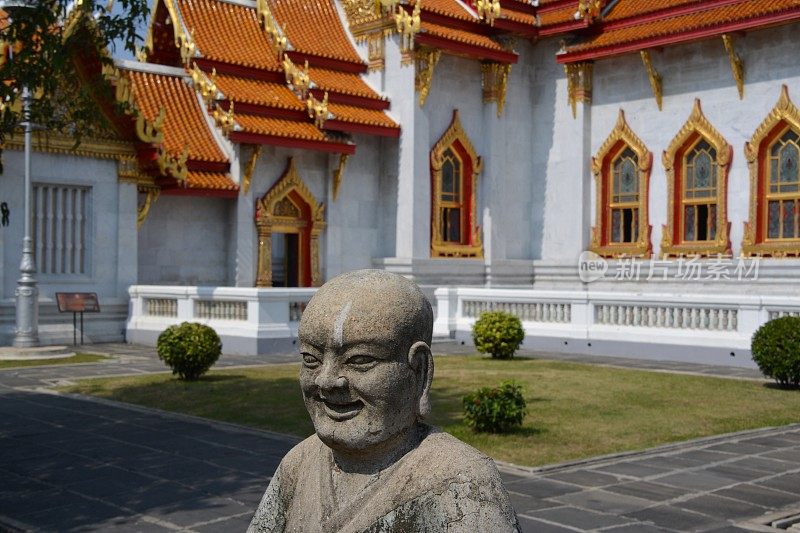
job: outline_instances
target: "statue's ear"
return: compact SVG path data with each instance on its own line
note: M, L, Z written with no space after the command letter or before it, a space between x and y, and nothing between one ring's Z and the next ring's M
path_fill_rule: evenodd
M431 350L427 343L419 340L410 347L408 355L408 360L409 364L416 376L418 407L418 418L424 418L430 414L430 392L434 371L433 359Z

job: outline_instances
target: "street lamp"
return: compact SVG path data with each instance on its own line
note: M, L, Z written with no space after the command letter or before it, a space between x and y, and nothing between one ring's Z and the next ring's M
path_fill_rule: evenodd
M36 270L33 253L33 240L31 234L31 221L32 217L31 202L32 191L31 182L31 151L33 126L30 115L30 104L31 96L29 87L22 87L21 94L23 109L23 120L20 124L24 129L24 231L22 257L20 265L20 275L15 292L16 302L16 326L13 346L20 348L34 347L39 345L38 330L38 289L35 277ZM13 19L15 13L20 13L32 9L31 5L24 1L13 1L0 1L0 7Z

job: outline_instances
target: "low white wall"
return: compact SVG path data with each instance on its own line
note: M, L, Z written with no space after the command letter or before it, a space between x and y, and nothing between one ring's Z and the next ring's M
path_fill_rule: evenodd
M159 335L169 326L187 321L204 323L215 329L222 341L224 354L250 355L291 351L296 343L299 320L306 303L311 299L316 289L303 288L271 289L216 287L136 286L129 288L130 308L126 332L126 341L155 347Z
M500 310L512 313L521 319L526 333L523 347L545 352L572 353L670 360L731 366L756 367L750 355L750 341L757 328L770 319L789 314L800 315L800 302L796 298L772 296L622 293L616 292L517 290L470 288L441 288L436 290L437 312L433 335L471 343L471 327L483 311Z

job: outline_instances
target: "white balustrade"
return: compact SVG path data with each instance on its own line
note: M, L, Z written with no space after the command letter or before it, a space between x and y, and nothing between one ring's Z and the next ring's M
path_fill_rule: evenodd
M131 301L126 333L127 341L153 346L161 332L171 325L186 321L203 323L212 326L221 337L223 344L223 353L240 354L255 354L270 351L296 351L295 346L299 322L306 305L317 289L312 288L287 289L283 288L270 289L218 287L132 286L129 290Z
M651 351L655 356L702 362L701 353L715 353L713 363L750 366L749 351L751 335L768 320L782 316L800 316L800 298L740 295L736 294L664 294L476 288L441 288L436 290L437 313L434 329L436 338L449 337L467 341L471 340L471 328L482 312L498 310L509 312L519 317L526 332L526 346L549 351L572 351L581 349L600 354L598 343L606 342L611 355L628 355L637 358L642 351Z

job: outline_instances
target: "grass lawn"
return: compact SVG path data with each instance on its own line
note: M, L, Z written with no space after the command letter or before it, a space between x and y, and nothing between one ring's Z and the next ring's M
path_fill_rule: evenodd
M76 353L76 355L68 358L54 359L18 360L6 360L0 361L0 370L5 369L50 365L60 365L82 363L92 363L108 359L108 357L102 355L85 353Z
M432 422L495 458L523 465L539 465L652 446L704 436L800 421L800 391L779 389L756 382L619 369L572 363L527 359L497 361L480 357L447 356L435 358ZM168 375L86 380L66 390L302 436L308 436L313 430L300 396L297 365L288 364L214 372L197 382L183 383ZM498 384L509 378L524 385L529 413L522 428L508 436L473 434L461 421L463 395L482 386Z

